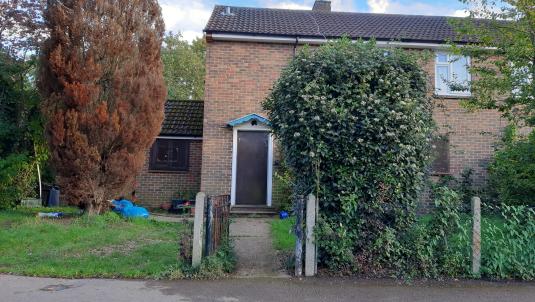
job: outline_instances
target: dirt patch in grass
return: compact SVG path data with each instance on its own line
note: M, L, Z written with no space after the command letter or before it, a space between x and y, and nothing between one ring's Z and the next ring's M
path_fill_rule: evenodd
M163 242L163 240L147 239L141 239L143 240L129 241L125 242L121 244L105 246L89 250L89 254L97 256L109 256L115 253L123 254L125 255L130 253L141 247L155 244Z
M0 226L2 229L6 229L11 228L11 226L16 222L13 220L5 220L0 222Z

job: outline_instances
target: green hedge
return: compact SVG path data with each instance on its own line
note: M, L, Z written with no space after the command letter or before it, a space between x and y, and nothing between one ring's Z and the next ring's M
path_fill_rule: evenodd
M495 153L493 161L490 166L490 188L496 193L498 202L510 205L523 205L535 207L535 131L532 131L530 135L526 137L520 137L516 135L515 128L511 126L507 128L503 147Z
M430 140L434 126L430 99L426 95L426 75L419 66L418 56L401 50L377 48L374 42L352 42L345 39L312 50L307 48L300 51L284 70L264 105L268 112L274 133L280 142L285 162L295 179L294 194L306 194L313 191L320 198L321 214L318 231L321 259L331 270L364 271L398 270L389 248L396 249L400 244L400 232L407 229L414 220L414 211L429 160Z

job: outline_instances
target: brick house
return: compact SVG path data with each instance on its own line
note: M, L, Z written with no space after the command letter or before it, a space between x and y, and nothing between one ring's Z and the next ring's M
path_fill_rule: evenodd
M204 31L207 43L204 112L202 132L202 164L200 179L192 187L208 194L230 194L233 206L275 206L279 197L273 175L277 165L276 146L269 132L269 124L261 105L281 71L302 45L318 46L330 39L346 36L352 39L375 39L380 47L400 47L410 50L428 50L434 52L434 58L423 67L429 76L429 87L436 104L434 115L443 139L436 143L437 157L433 166L434 175L446 174L458 177L464 169L473 169L475 184L483 184L486 179L486 168L493 152L493 146L506 123L496 111L468 112L459 105L462 99L470 96L468 92L451 91L446 83L453 78L467 81L471 79L466 67L470 62L470 58L456 57L448 53L446 41L452 40L460 44L469 42L457 38L446 17L360 13L331 12L329 1L316 1L312 11L216 6Z

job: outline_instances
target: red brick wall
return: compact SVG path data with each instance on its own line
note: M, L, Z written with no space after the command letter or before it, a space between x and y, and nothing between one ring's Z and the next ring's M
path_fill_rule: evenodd
M146 160L141 172L137 178L136 194L139 199L141 204L148 207L158 207L163 202L169 201L177 196L178 191L184 192L189 191L196 193L200 191L200 181L202 157L202 140L191 140L189 153L189 171L185 172L150 172L148 168L149 164L149 152L148 150Z
M279 75L281 70L293 56L293 45L286 45L259 43L210 41L207 45L205 91L204 135L202 177L201 175L201 190L209 194L229 194L231 186L232 129L225 127L226 122L250 113L262 113L261 104ZM473 168L476 184L483 184L486 178L486 167L493 150L493 145L505 124L497 112L492 111L468 112L461 107L458 99L437 99L434 115L441 133L449 133L450 143L450 171L456 177L466 168ZM434 59L423 68L429 73L430 91L434 91Z
M231 184L232 146L232 129L226 127L226 122L251 113L264 114L261 107L261 103L267 95L274 82L279 76L281 70L292 56L293 46L287 45L252 43L218 42L209 42L207 46L206 63L205 94L205 100L203 134L203 163L201 181L201 190L208 194L230 194Z

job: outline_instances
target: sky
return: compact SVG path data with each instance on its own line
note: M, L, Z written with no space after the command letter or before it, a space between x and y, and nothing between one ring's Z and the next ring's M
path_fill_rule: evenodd
M221 5L296 9L310 9L315 0L254 0L250 1L242 0L159 0L166 26L166 31L181 32L183 37L189 41L202 36L202 31L208 20L215 4ZM332 11L386 13L432 15L462 16L466 15L465 6L459 0L332 0Z

